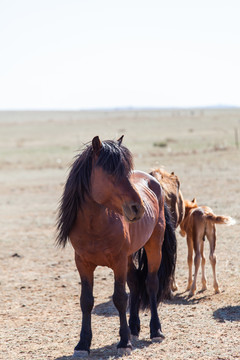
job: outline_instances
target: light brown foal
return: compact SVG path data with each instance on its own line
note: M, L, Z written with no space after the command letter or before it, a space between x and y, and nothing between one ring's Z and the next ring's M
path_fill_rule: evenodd
M191 290L189 292L190 297L195 294L197 277L201 259L202 273L202 289L203 291L207 289L206 283L205 268L204 244L205 236L206 236L210 245L210 251L209 258L211 263L213 274L213 286L216 294L219 292L219 287L216 275L216 257L215 253L216 241L216 228L215 224L233 225L236 221L232 218L227 216L218 216L214 214L211 208L204 206L199 207L195 198L191 201L185 200L185 215L184 219L180 225L180 233L183 237L187 235L188 255L188 262L189 272L187 290ZM194 263L195 267L194 277L192 281L192 278L193 249L195 253Z

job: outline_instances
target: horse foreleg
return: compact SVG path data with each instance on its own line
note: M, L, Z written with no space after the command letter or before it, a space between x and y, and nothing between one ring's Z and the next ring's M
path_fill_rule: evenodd
M80 340L74 349L74 357L83 357L88 355L90 351L90 347L92 338L91 321L91 312L94 304L93 291L93 274L95 267L91 266L92 265L85 266L81 263L80 258L76 255L75 259L76 263L81 279L81 289L80 304L82 312L82 326L80 336Z
M139 316L140 298L140 294L139 281L136 268L134 266L132 256L130 256L128 260L128 269L127 280L128 286L130 290L130 312L129 325L131 333L131 337L134 338L138 338L140 330L140 320Z
M127 273L127 262L125 267L121 263L121 267L125 268L124 273L118 270L114 270L115 282L114 287L113 302L119 313L120 325L120 332L119 330L120 337L120 341L117 346L119 354L123 355L131 353L132 346L130 340L130 330L127 323L126 311L127 307L128 296L125 289Z

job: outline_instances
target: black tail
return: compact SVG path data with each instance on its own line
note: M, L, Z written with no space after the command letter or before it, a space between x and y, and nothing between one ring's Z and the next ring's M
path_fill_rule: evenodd
M176 239L174 228L172 224L170 214L166 204L165 207L165 216L166 226L164 235L164 239L162 249L162 259L160 267L158 271L159 287L157 297L157 303L159 304L160 302L168 297L170 288L171 280L173 277L175 272L177 244ZM146 287L146 279L148 271L147 258L144 248L141 248L135 255L135 259L134 264L138 263L137 268L138 280L139 282L140 306L143 309L150 307L149 299Z

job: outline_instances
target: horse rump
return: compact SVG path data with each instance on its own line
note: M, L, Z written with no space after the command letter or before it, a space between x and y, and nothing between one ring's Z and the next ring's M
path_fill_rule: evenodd
M157 296L157 305L163 300L168 298L169 293L171 284L171 280L174 276L176 263L176 258L177 244L174 227L173 227L170 214L167 206L165 203L164 209L166 226L165 228L164 239L162 247L162 258L160 266L158 272L158 280L159 284ZM146 284L146 280L148 272L148 262L146 252L143 247L134 254L134 263L136 270L138 281L140 304L140 308L143 310L150 307L149 298L147 291Z

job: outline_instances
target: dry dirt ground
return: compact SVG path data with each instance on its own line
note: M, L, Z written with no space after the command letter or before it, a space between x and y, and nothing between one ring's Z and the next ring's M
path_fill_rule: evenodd
M141 331L139 341L134 343L134 349L128 359L196 359L221 360L240 359L240 243L239 239L240 227L240 150L237 146L237 130L240 138L240 111L236 109L220 110L203 110L86 112L0 113L0 317L0 359L17 360L47 359L56 360L69 360L78 340L81 317L79 302L80 287L78 274L75 268L72 249L69 244L64 251L54 247L56 211L70 164L77 150L94 136L99 134L102 139L111 139L124 134L125 145L133 152L136 168L145 171L161 165L179 176L184 197L190 199L196 197L200 204L206 204L213 208L215 213L231 215L238 221L233 227L218 226L217 250L217 271L221 292L215 295L212 286L212 276L208 256L208 243L206 247L208 289L201 293L200 275L197 294L189 299L185 290L187 282L187 253L186 240L180 237L177 230L178 252L176 275L179 288L173 299L160 305L159 312L165 339L160 345L149 341L149 312L141 313ZM93 337L90 359L121 359L115 354L118 340L119 320L111 299L113 288L113 276L111 270L99 267L96 271L94 292L95 302L92 319Z

